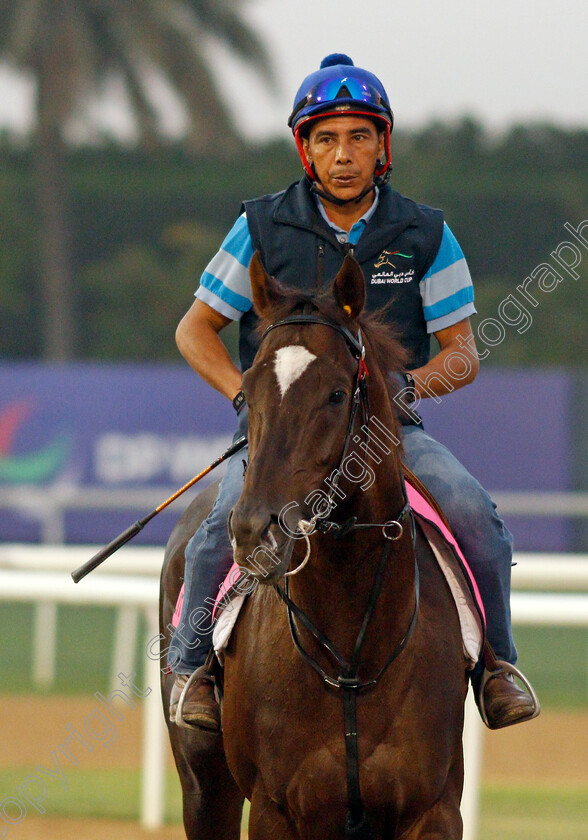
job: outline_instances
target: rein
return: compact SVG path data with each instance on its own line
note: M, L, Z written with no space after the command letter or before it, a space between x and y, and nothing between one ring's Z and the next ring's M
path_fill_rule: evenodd
M302 657L321 678L326 686L342 690L346 756L346 773L348 808L345 827L345 836L359 840L371 840L371 828L362 801L359 777L359 756L357 722L357 697L359 692L375 687L390 666L404 650L415 629L419 606L419 569L414 549L415 525L410 506L407 500L396 520L391 520L383 524L366 523L358 525L356 516L341 525L317 516L301 523L309 549L303 563L292 572L287 573L284 588L276 584L275 589L286 606L289 625L294 645ZM290 575L298 573L307 562L310 549L309 536L315 529L323 533L334 531L338 540L354 530L380 526L385 541L364 614L349 662L344 658L327 636L320 631L306 614L290 597ZM393 543L403 536L405 519L410 519L414 558L415 600L413 612L406 632L377 674L371 679L362 682L359 676L359 662L368 627L376 607ZM277 321L266 328L261 340L272 330L280 326L295 324L317 324L330 327L342 335L352 354L359 362L342 456L327 496L328 512L336 506L334 496L343 463L350 447L355 420L359 406L363 408L364 428L368 430L370 415L366 381L368 372L365 362L365 350L360 331L356 337L345 327L320 316L299 314ZM300 640L296 620L308 631L339 666L340 672L336 677L329 675L318 662L303 646Z
M419 572L415 557L415 605L407 631L385 663L374 678L363 682L359 680L358 674L359 658L369 623L375 609L382 586L385 569L390 555L391 543L399 538L385 536L386 542L383 549L378 569L376 573L361 626L357 636L352 655L349 662L338 652L334 644L315 626L307 615L290 598L290 582L286 579L285 588L275 585L276 590L288 608L288 616L294 644L302 656L319 675L326 684L335 688L349 688L359 692L376 685L388 668L406 646L414 629L418 612L419 600ZM340 666L342 673L336 677L330 677L314 658L302 647L294 619L295 616ZM414 541L414 525L410 508L407 502L397 520L399 524L401 519L411 516L412 536Z

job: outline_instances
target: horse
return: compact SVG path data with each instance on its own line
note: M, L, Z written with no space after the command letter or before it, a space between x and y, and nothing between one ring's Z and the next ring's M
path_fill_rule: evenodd
M169 728L184 793L184 818L188 838L238 838L237 823L244 796L250 801L249 834L251 840L293 840L349 838L364 840L456 840L463 835L459 806L463 784L462 732L467 675L458 617L448 585L407 503L401 460L401 441L395 403L397 374L407 360L399 342L381 319L365 313L365 282L359 264L348 254L328 294L315 297L287 290L267 274L256 254L250 268L254 306L264 329L253 365L242 378L249 411L249 457L242 494L228 522L236 563L252 584L224 654L222 737ZM183 549L199 515L188 512L169 544L162 580L164 629L180 584ZM164 679L164 704L170 680Z
M167 653L174 630L172 619L183 581L185 548L189 540L210 511L217 495L219 482L215 481L186 507L172 532L166 546L160 581L159 611L161 674L161 690L164 714L173 755L181 785L184 829L188 840L239 840L244 796L239 790L227 766L223 745L223 734L179 728L169 717L169 699L175 676L167 667Z

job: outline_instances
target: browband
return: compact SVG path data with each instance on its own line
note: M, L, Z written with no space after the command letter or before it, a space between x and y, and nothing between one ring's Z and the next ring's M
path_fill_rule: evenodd
M265 338L268 333L277 327L290 324L315 324L327 326L339 332L345 339L352 353L358 360L362 360L365 355L365 351L360 330L355 338L349 329L335 322L319 316L299 314L291 316L275 322L269 325L262 334L261 341Z

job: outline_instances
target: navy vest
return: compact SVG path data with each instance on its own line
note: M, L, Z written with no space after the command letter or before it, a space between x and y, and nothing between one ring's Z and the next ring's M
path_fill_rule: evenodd
M409 369L423 366L429 360L430 340L424 319L419 284L434 260L441 242L443 231L443 212L418 204L394 191L387 185L381 188L378 205L353 251L364 272L366 284L366 307L370 312L386 307L386 319L395 326L401 341L410 354ZM337 240L334 232L320 215L307 181L303 179L277 194L265 196L243 203L254 248L260 253L267 272L291 288L312 293L329 287L341 266L346 250ZM255 331L259 319L251 308L240 320L239 348L242 371L250 368L258 346L258 338Z

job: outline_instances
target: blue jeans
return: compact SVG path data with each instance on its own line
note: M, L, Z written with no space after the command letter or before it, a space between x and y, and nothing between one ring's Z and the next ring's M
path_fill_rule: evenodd
M498 657L514 664L518 658L512 635L510 613L510 585L513 538L496 512L496 507L488 494L448 450L417 426L403 426L402 431L406 464L424 484L441 506L476 578L486 610L488 638ZM180 623L173 638L168 657L172 670L178 673L189 673L204 662L212 643L211 606L218 592L218 588L232 564L232 553L227 530L228 514L239 498L243 484L243 459L248 451L244 449L230 459L213 509L186 547L186 559L184 603Z
M498 658L516 664L517 654L512 634L510 604L510 592L513 538L496 511L496 506L489 495L478 482L452 454L447 448L432 438L422 428L407 425L403 430L404 461L408 467L423 483L440 505L476 579L486 611L487 637Z
M232 565L233 559L227 525L229 512L235 505L242 491L244 478L244 462L248 457L247 445L227 460L227 468L220 485L218 495L212 510L188 543L185 550L184 597L180 621L172 638L167 657L170 668L177 673L190 673L204 663L212 644L212 609L220 586ZM247 433L247 412L243 411L240 417L239 428L232 441Z

